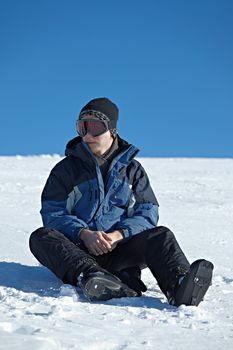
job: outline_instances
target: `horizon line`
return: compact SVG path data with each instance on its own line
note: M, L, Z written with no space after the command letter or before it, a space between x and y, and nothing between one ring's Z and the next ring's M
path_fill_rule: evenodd
M212 155L206 156L197 156L193 155L191 156L187 155L181 156L183 155L177 155L165 156L158 155L154 156L137 156L134 158L163 158L172 159L170 158L177 159L181 159L179 158L186 159L194 159L192 158L199 159L233 159L233 155L232 157L228 156L210 156ZM20 154L8 155L0 154L0 158L26 158L32 157L45 158L63 158L67 156L57 153L36 153L34 154Z

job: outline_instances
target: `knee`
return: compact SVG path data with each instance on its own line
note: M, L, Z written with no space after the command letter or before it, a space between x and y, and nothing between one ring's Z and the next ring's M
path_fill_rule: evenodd
M173 232L168 228L164 226L158 226L150 233L148 239L148 243L149 245L153 243L152 242L156 244L158 247L162 245L167 244L170 242L172 242L175 240L175 236Z
M29 246L32 253L33 253L34 247L37 247L40 240L51 231L48 228L42 227L40 228L39 228L33 232L31 234L29 238Z
M173 240L175 237L173 232L168 228L164 226L159 226L154 229L153 230L150 234L148 238L150 239L154 238L158 238L160 241L160 239L165 240L163 239L169 240Z
M162 226L160 227L161 231L161 234L165 235L163 236L166 237L168 239L173 240L175 237L174 233L168 228L164 226Z

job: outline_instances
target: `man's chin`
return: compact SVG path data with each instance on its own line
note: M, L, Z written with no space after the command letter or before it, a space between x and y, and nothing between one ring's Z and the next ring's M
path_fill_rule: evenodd
M93 153L98 152L99 149L98 144L93 142L94 143L87 143L88 146Z

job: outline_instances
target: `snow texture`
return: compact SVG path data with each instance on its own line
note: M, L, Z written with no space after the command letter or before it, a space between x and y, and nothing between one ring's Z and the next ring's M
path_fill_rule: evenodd
M54 349L103 350L144 349L175 350L233 349L233 159L163 159L149 158L139 159L149 174L152 186L160 203L160 224L167 226L174 232L181 246L191 262L199 258L211 259L215 266L213 283L199 307L173 307L168 304L165 297L160 291L155 280L148 269L143 271L143 278L149 289L141 298L131 298L113 299L107 302L89 303L71 285L64 285L49 271L38 263L29 251L28 242L30 233L41 225L40 211L40 195L51 168L61 159L58 155L23 157L0 157L0 215L1 219L0 232L1 241L0 258L0 349L43 349L50 350Z

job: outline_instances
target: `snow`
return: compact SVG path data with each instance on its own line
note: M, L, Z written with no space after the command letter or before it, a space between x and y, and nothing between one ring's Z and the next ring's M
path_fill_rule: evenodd
M148 269L143 271L143 278L149 289L141 298L131 298L113 299L107 302L89 303L71 286L62 284L50 271L39 265L30 252L28 246L28 239L31 232L41 225L40 211L40 194L50 170L61 159L58 155L1 157L0 158L0 215L1 219L0 232L1 241L0 256L0 349L57 349L100 350L145 349L180 349L198 350L207 349L233 349L233 253L233 159L183 159L143 158L139 159L147 171L160 204L160 224L167 226L173 231L190 261L202 258L210 259L215 265L213 283L199 307L182 306L177 308L168 305L166 299L160 291L155 280Z

